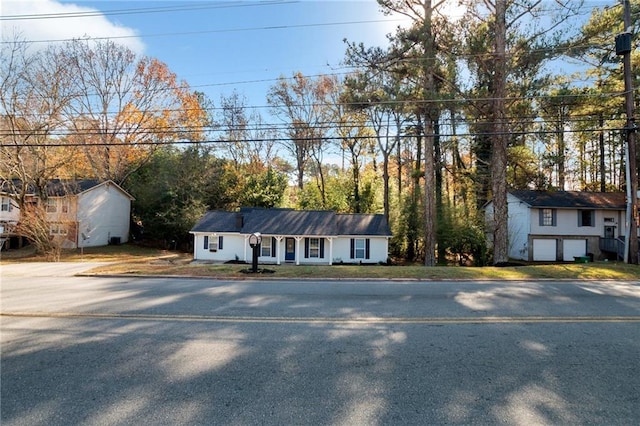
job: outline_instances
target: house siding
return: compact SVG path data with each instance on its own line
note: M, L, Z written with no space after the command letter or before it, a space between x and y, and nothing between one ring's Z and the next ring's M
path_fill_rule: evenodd
M272 250L264 255L260 249L258 261L265 264L279 264L283 263L310 264L356 263L360 261L370 263L387 261L388 241L391 235L387 222L383 215L361 214L337 214L332 211L322 210L318 211L285 209L244 208L236 212L212 210L204 214L200 221L196 223L190 232L194 235L194 260L221 262L237 259L244 261L252 261L252 249L249 244L249 236L253 233L260 232L263 242L271 243ZM225 249L214 254L204 248L204 235L235 235L232 240L225 237ZM369 254L366 259L355 259L350 252L351 241L354 237L366 239L367 250ZM287 259L287 245L292 239L295 243L294 256ZM313 243L315 238L319 240L317 248Z
M2 227L2 232L0 236L3 240L7 239L0 245L0 249L5 249L12 248L12 238L19 237L16 233L16 226L20 218L20 210L14 200L7 196L1 194L0 201L4 207L4 210L0 209L0 227ZM22 241L20 237L14 240L18 247L22 247Z
M106 183L97 186L85 192L78 195L78 221L79 245L83 247L103 246L110 243L111 237L119 238L121 243L127 242L129 235L131 198L113 185ZM83 232L89 239L82 239Z
M600 251L600 239L605 237L605 228L613 228L613 237L625 236L625 211L618 195L586 193L550 193L530 191L514 191L523 195L521 199L511 193L508 194L508 220L509 256L513 259L532 261L541 260L570 261L577 255L593 254L595 259L602 258L605 254ZM485 208L485 215L488 242L492 241L493 205L490 201ZM580 226L580 213L586 210L593 211L593 226ZM541 226L542 212L544 208L552 209L553 215L553 226ZM568 206L575 202L579 207ZM549 247L555 247L552 251Z
M624 221L621 217L624 212L613 210L594 210L595 215L594 226L578 226L578 209L556 209L557 221L556 226L540 226L539 219L540 209L536 208L532 208L530 218L530 233L536 235L553 235L576 236L604 236L604 228L606 224L604 218L613 218L615 222L617 236L624 235Z
M0 196L0 202L6 206L6 210L0 210L0 222L17 223L20 217L20 210L18 207L16 202L7 196Z
M354 236L344 236L339 237L310 237L319 238L323 241L322 257L306 257L305 238L298 237L296 244L295 262L301 264L314 264L353 263L378 263L387 261L388 237ZM249 244L247 235L239 234L194 232L194 260L217 262L221 263L237 259L242 261L251 262L252 258L252 249ZM294 236L279 236L263 235L262 239L275 237L276 256L259 256L258 261L265 264L285 263L285 238ZM350 243L352 238L365 238L370 240L369 259L356 259L350 257ZM213 253L204 248L204 236L224 235L224 248Z
M78 205L76 196L49 196L44 206L46 213L46 219L49 224L51 237L55 239L62 247L67 249L76 248L78 239L77 213Z
M530 245L528 236L531 232L531 221L532 213L528 206L512 195L508 194L507 203L508 201L508 220L509 256L514 259L521 260L527 260L529 255L529 249Z
M356 263L360 262L365 263L373 263L386 262L388 254L388 238L384 237L370 236L343 236L335 239L333 249L333 262L338 263L342 262L347 263ZM351 239L369 239L369 258L356 258L351 256Z
M85 182L81 180L61 191L58 187L60 182L53 183L53 189L42 206L45 210L51 236L65 248L100 246L107 245L112 237L118 237L121 243L127 242L129 237L130 218L132 197L117 185L111 181L100 183L90 180ZM0 223L6 223L11 229L20 218L20 211L14 200L12 208L9 212L0 211ZM38 198L31 194L26 199L30 202L39 202ZM80 190L86 188L83 192L75 193L73 189ZM8 197L3 195L3 199Z
M238 234L228 233L198 233L194 235L194 259L199 260L204 260L216 262L223 262L231 260L240 260L247 261L244 244L248 245L248 240L243 236ZM205 237L212 238L217 238L223 236L223 248L215 252L208 251L210 249L204 247L204 243Z

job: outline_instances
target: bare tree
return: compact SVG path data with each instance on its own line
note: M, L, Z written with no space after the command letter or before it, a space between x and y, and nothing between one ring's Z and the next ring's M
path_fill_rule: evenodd
M176 75L163 63L155 59L144 57L139 59L130 49L110 41L75 40L65 45L62 53L74 77L72 87L77 96L64 110L71 124L72 137L75 143L82 144L93 175L101 179L111 179L121 184L134 171L150 157L159 144L183 140L199 140L203 138L203 127L208 118L199 101L197 94L191 92L186 83L177 81Z
M322 170L322 160L327 140L327 135L331 121L331 107L326 101L331 91L335 90L337 83L334 78L322 76L315 80L307 77L298 72L290 80L283 77L270 89L267 100L274 113L282 119L287 125L286 134L290 141L284 144L285 149L290 152L296 162L297 182L299 189L303 189L305 170L310 159L315 160L318 176L318 180L324 201L324 178Z
M265 123L261 115L255 111L247 113L247 99L234 91L231 95L221 97L221 107L218 120L219 129L224 135L220 138L225 141L225 147L237 171L242 166L248 166L256 172L273 166L276 155L275 143L276 131Z
M0 177L9 182L17 182L13 189L22 208L27 185L34 185L37 192L42 195L46 183L50 178L59 176L61 169L73 158L71 150L60 147L64 143L61 134L65 127L63 110L72 100L75 95L69 88L71 77L68 71L68 64L61 58L57 49L52 47L44 51L29 53L28 45L18 40L2 44L2 56L0 94L0 123L1 135L0 156L1 160Z

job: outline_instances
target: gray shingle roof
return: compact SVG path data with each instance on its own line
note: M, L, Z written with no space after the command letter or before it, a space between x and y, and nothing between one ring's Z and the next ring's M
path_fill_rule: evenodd
M79 179L75 180L57 179L52 179L46 182L46 186L45 188L48 196L55 197L70 195L76 195L88 190L101 184L101 181L96 179ZM4 181L0 182L0 192L10 193L14 193L14 189L22 187L22 181L18 179L13 179L10 181ZM29 183L27 187L27 193L34 195L36 192L33 184Z
M61 196L73 194L78 194L94 187L102 183L98 180L94 179L70 180L66 180L54 179L47 182L47 195L52 196Z
M192 232L236 232L246 234L257 232L268 235L314 236L359 235L391 236L390 229L383 215L375 214L337 214L332 211L304 211L288 209L254 209L244 208L239 212L211 211L206 213L200 221L193 227Z
M336 216L339 235L372 235L387 236L391 234L387 221L385 219L384 215L376 214L338 214Z
M209 211L201 218L191 230L191 232L240 232L240 228L236 227L236 213L223 211Z
M521 190L510 191L510 193L530 206L536 208L563 208L586 209L615 209L617 210L626 208L626 197L624 193L612 192L608 193L594 192L570 191L543 191Z

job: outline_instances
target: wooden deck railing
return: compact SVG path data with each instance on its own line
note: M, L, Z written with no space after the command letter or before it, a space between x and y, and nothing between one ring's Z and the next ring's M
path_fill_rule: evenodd
M604 252L612 253L616 254L618 260L624 259L625 237L621 236L616 238L600 238L599 245L600 250ZM640 246L640 239L636 240L636 242Z

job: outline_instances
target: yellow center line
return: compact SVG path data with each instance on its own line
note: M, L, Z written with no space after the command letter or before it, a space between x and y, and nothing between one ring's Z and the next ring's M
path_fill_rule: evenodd
M103 313L46 312L0 312L0 316L9 317L36 318L83 319L127 320L148 321L179 321L202 322L271 323L333 323L356 324L480 324L503 323L633 323L640 322L640 316L495 316L473 317L293 317L271 316L246 316L182 315L138 314Z

